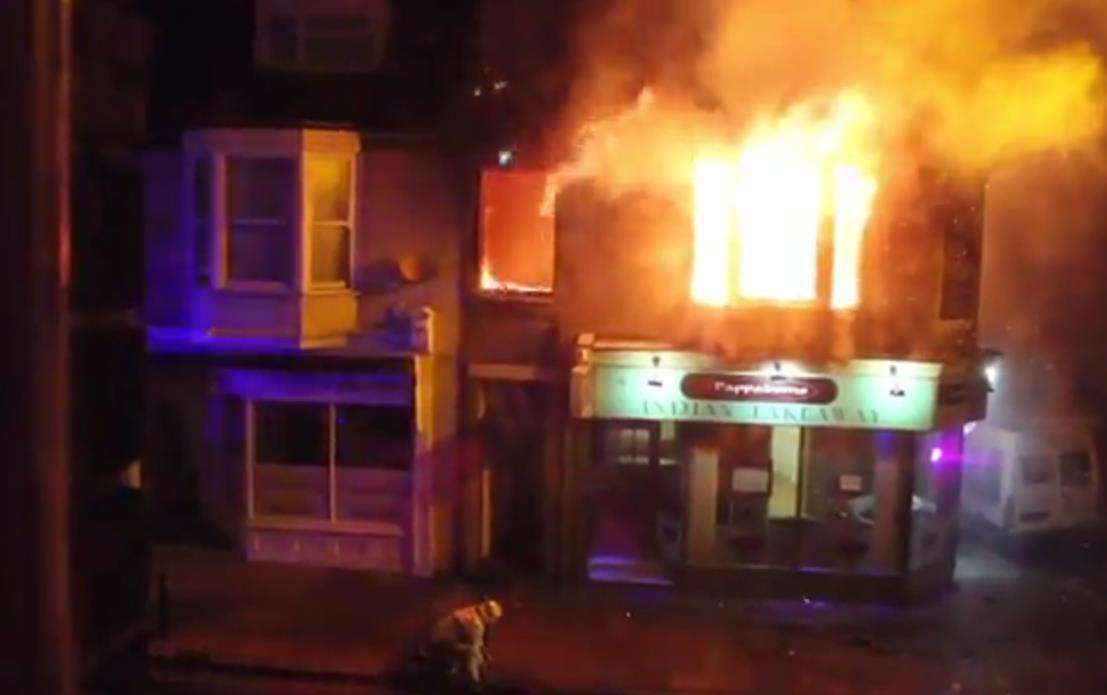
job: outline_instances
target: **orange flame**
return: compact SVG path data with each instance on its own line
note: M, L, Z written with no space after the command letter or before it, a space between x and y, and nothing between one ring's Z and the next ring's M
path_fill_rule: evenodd
M861 245L877 188L875 171L876 149L872 142L873 115L865 98L847 92L836 99L829 113L820 114L813 103L801 106L777 120L760 122L733 155L708 154L697 158L694 173L695 235L691 292L694 301L709 306L727 306L742 300L809 304L818 300L818 270L821 239L829 233L832 249L829 304L836 309L850 309L858 304Z

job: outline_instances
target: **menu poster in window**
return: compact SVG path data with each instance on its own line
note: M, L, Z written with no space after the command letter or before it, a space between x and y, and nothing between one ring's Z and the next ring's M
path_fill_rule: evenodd
M768 470L763 468L735 468L732 472L732 491L737 493L754 494L769 494L770 475Z
M840 491L850 493L859 493L863 491L863 476L854 474L843 474L839 476L838 485Z

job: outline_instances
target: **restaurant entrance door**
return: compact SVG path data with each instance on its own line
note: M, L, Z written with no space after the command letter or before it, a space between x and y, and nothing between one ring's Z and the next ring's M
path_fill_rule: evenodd
M681 534L680 475L673 449L675 428L672 423L644 422L603 422L598 425L596 454L589 472L590 490L588 502L591 509L592 530L587 569L589 578L598 581L616 581L665 585L671 583L670 568L679 561Z

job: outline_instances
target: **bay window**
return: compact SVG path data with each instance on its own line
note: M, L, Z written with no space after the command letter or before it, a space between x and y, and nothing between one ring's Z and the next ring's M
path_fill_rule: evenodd
M188 133L185 140L188 155L186 225L191 231L196 282L220 290L311 292L350 289L355 235L356 195L356 164L360 143L356 132L308 130L211 130Z
M313 286L336 286L343 287L349 285L350 263L350 234L352 223L351 167L352 163L349 158L332 156L314 156L307 159L309 190L308 201L310 214L311 282Z
M290 158L262 158L228 157L226 164L226 275L228 281L293 283L294 269L293 264L295 239L292 201L295 188L294 160Z

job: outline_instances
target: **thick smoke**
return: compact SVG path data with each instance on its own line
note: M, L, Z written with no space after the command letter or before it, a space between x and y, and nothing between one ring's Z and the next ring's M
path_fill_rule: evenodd
M597 13L598 2L586 0L588 9L576 34L574 81L560 124L562 182L585 176L613 197L644 188L685 203L693 160L702 150L739 145L758 123L827 107L843 92L864 94L875 114L871 136L888 182L920 158L989 179L980 332L981 342L1006 352L1006 366L990 410L1011 425L1029 417L1099 408L1107 401L1107 362L1101 355L1107 328L1107 270L1102 259L1107 242L1107 178L1103 161L1107 6L1102 0L795 0L613 0Z
M587 175L617 194L638 187L654 188L689 179L693 157L703 148L738 143L756 121L830 104L845 91L863 94L876 112L871 139L885 157L925 155L974 174L1038 151L1081 148L1099 140L1106 101L1103 62L1091 45L1107 11L1095 0L919 0L912 2L881 2L858 0L743 0L700 0L616 0L602 14L585 19L578 33L576 78L563 123L568 175ZM648 100L634 97L649 88Z

